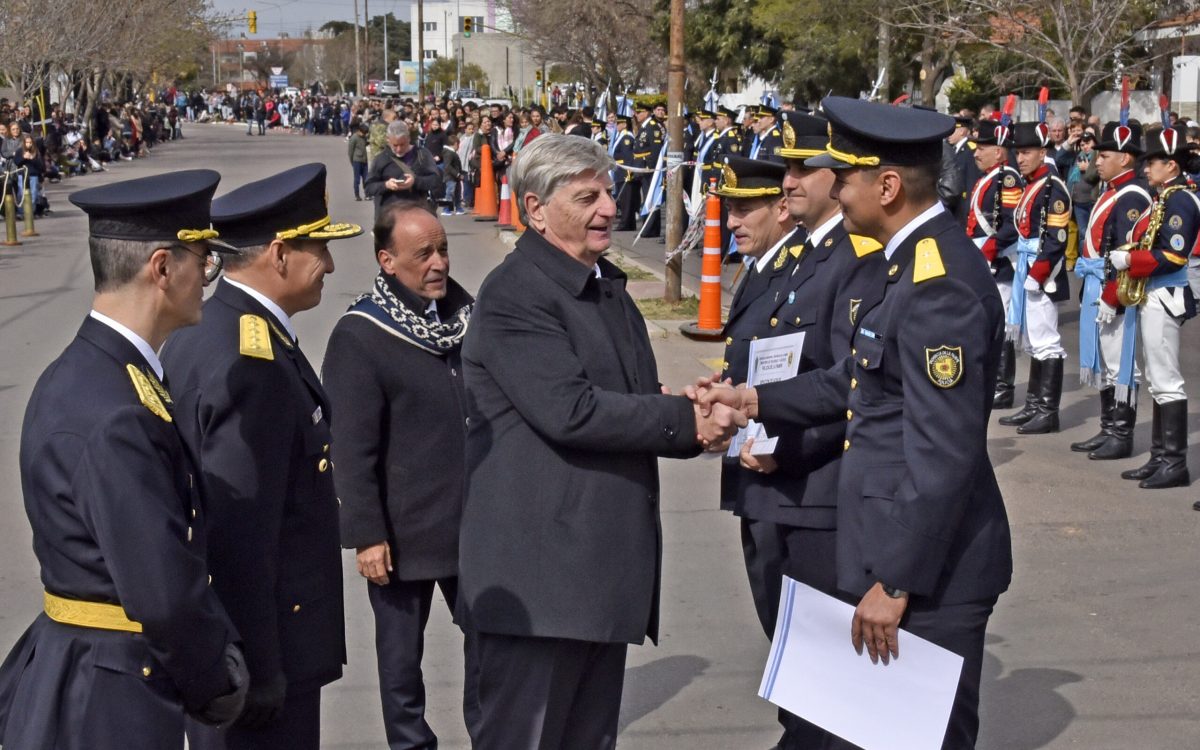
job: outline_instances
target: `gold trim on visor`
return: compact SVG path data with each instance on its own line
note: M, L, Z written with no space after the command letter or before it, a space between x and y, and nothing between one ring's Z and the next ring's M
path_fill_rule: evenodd
M219 233L213 229L210 228L206 229L182 229L177 232L177 237L180 241L187 242L196 242L219 238Z
M821 155L827 152L823 149L808 149L786 148L779 149L779 156L788 159L806 159Z
M323 229L309 233L308 237L315 239L337 239L353 237L362 234L363 229L360 225L352 223L332 223L325 226Z
M276 232L276 239L285 240L293 239L302 235L308 235L330 224L331 219L328 215L319 220L290 229L283 230Z
M740 198L750 198L768 196L782 195L782 189L774 187L748 188L731 188L727 186L719 189L713 193L719 197Z
M880 158L876 156L861 156L841 151L834 148L831 143L825 147L825 152L838 161L858 167L872 167L880 165Z
M44 612L53 620L60 623L81 627L137 633L143 633L143 624L130 620L121 605L67 599L44 591Z

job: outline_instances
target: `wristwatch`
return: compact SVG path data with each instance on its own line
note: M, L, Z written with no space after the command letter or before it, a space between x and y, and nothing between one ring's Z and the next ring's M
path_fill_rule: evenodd
M891 587L881 581L880 584L883 592L889 597L895 599L899 599L905 597L908 592L900 589Z

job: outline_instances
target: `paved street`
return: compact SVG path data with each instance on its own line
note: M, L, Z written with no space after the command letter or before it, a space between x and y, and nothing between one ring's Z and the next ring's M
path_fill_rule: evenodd
M990 628L983 686L982 749L1001 750L1078 747L1179 749L1200 747L1200 544L1200 515L1189 508L1200 487L1151 492L1119 479L1119 471L1141 463L1149 443L1149 399L1145 397L1133 460L1102 463L1068 452L1067 443L1092 435L1096 425L1097 399L1075 384L1075 313L1064 314L1069 359L1061 434L1023 437L994 424L989 444L1013 525L1016 569L1012 590L1001 599ZM19 486L17 455L22 414L35 378L69 341L89 307L91 288L84 216L65 199L68 191L119 179L184 168L211 167L224 173L218 194L283 168L318 159L329 164L331 213L334 219L371 224L372 204L353 202L345 142L335 137L245 136L241 126L198 125L185 128L186 140L157 148L151 158L114 166L111 172L49 186L53 216L37 224L42 236L0 250L0 477L0 591L0 652L5 652L41 607L40 588ZM755 696L768 646L754 616L743 571L737 525L731 516L716 510L717 461L707 457L688 462L662 461L665 562L661 645L630 649L620 747L653 750L770 747L778 736L773 707ZM323 747L347 750L384 747L374 668L373 624L363 582L346 552L345 571L349 662L343 679L325 691ZM439 603L428 629L426 665L430 721L448 749L468 746L461 719L461 640ZM335 244L336 273L326 282L324 304L296 319L301 346L318 367L330 329L354 296L367 288L376 269L368 236ZM507 251L492 225L454 216L447 219L453 275L472 292ZM663 382L678 387L706 370L703 361L720 356L720 345L690 342L678 335L675 323L652 327ZM1200 322L1185 327L1194 443L1200 444ZM633 254L661 260L663 245L641 241ZM1194 472L1200 473L1200 446L1189 455ZM1028 362L1020 358L1017 375L1023 382Z

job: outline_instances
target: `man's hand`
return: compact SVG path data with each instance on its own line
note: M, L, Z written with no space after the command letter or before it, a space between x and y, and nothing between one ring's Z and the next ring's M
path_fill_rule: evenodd
M777 461L770 455L752 455L751 450L754 442L754 438L748 438L742 445L739 456L739 462L741 466L749 470L764 474L770 474L776 471L778 467Z
M1023 287L1026 292L1040 292L1042 288L1040 283L1032 276L1026 276Z
M735 388L727 382L714 384L706 389L697 389L694 400L702 415L707 415L710 409L717 404L722 404L743 413L748 419L754 419L758 417L758 402L756 389L742 385Z
M231 689L228 693L214 697L195 715L203 723L220 727L228 726L242 713L250 683L249 676L242 651L235 645L231 643L225 646L225 659L230 681Z
M373 583L380 585L384 585L388 582L389 574L393 569L389 544L385 541L358 548L356 557L358 572Z
M851 630L852 645L860 656L865 645L873 664L877 664L881 657L884 664L888 664L891 658L899 658L898 627L908 603L908 594L903 595L899 598L892 598L884 592L881 583L876 583L866 593L855 610Z
M1118 271L1130 269L1130 252L1121 250L1115 250L1107 254L1112 266Z
M1096 315L1096 321L1098 325L1107 325L1113 322L1116 316L1116 309L1111 306L1102 300L1098 300L1098 309Z
M238 725L250 729L260 729L274 722L282 712L287 692L287 681L285 676L281 673L269 681L256 683L252 682L245 698L245 706L237 721Z
M694 405L697 441L708 450L716 450L727 442L739 429L747 424L747 420L744 414L721 403L713 404L708 415L702 414L699 405Z

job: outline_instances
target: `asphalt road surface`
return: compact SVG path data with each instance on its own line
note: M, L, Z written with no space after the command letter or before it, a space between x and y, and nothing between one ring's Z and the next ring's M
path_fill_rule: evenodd
M1066 449L1068 443L1091 435L1096 425L1097 398L1075 384L1076 355L1071 354L1059 435L1023 436L993 423L989 445L1013 525L1016 569L1012 588L1000 601L990 626L984 672L980 747L995 750L1047 748L1195 748L1200 746L1200 544L1200 514L1191 510L1196 488L1144 492L1117 475L1146 458L1150 409L1145 399L1133 460L1095 463ZM332 218L370 225L371 203L353 201L344 140L279 134L248 138L240 126L185 125L186 140L161 146L147 159L115 165L109 173L73 179L48 188L54 215L37 224L41 236L0 251L0 472L0 627L0 650L7 650L40 609L40 588L20 491L17 456L22 415L35 378L72 337L90 305L91 287L84 216L65 200L69 191L110 181L185 168L210 167L225 175L218 193L308 160L328 163ZM717 461L662 461L664 530L663 632L660 645L631 648L625 684L620 747L634 749L769 748L778 737L774 707L756 696L768 645L754 616L745 579L736 520L717 509ZM345 571L349 663L343 678L323 693L323 747L344 749L385 747L374 662L373 624L364 586L346 552ZM429 623L425 661L429 719L447 749L468 746L461 718L461 639L440 602ZM301 345L318 368L330 329L355 295L369 288L375 268L370 240L365 237L335 243L336 272L327 282L322 306L297 316ZM453 275L472 291L508 251L493 226L464 217L447 217ZM678 387L709 368L704 362L720 356L720 345L685 341L672 323L652 327L663 382ZM1193 392L1200 388L1199 322L1185 326L1186 366ZM630 253L660 271L663 246L643 240ZM1074 351L1077 311L1062 306L1067 351ZM1196 437L1200 408L1193 403L1191 426ZM1191 465L1200 472L1200 448L1191 449ZM1019 380L1024 381L1028 360L1018 362Z

